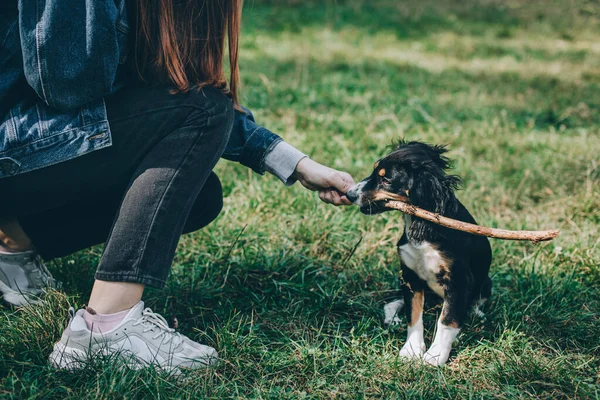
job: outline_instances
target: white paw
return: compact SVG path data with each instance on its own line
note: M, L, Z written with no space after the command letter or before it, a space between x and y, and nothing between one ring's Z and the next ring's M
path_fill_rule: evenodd
M420 359L423 355L425 353L426 347L424 343L412 342L406 342L400 352L400 357L408 359Z
M450 349L446 349L441 347L434 344L423 356L423 360L427 363L434 366L440 366L444 365L447 361L449 357L450 353Z
M400 323L400 319L398 316L398 312L402 309L404 305L404 299L401 299L385 304L384 309L384 325L397 325Z
M484 306L485 302L486 304L487 299L481 299L477 301L473 310L474 314L481 319L486 319L485 313L480 309Z
M482 319L486 319L486 317L485 313L483 313L479 307L476 307L474 310L475 315L479 318Z
M440 321L438 321L436 335L432 344L427 352L423 357L423 360L427 363L434 366L442 366L447 362L452 348L453 343L456 339L461 329L446 325L445 325Z

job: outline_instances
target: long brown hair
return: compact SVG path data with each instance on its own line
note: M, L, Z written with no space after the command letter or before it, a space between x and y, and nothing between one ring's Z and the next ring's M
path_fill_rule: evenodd
M153 82L172 83L178 91L185 92L194 87L201 87L205 85L213 85L230 94L237 107L237 92L239 79L238 60L238 43L240 27L242 0L137 0L137 15L135 53L136 68L142 79ZM228 83L224 70L223 63L226 35L228 40L230 74Z

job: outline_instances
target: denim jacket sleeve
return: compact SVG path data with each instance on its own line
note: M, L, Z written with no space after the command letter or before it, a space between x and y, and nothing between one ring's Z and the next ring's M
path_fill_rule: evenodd
M19 0L19 23L25 76L28 83L45 103L52 107L62 110L74 109L113 91L113 87L119 63L120 52L117 32L119 19L122 14L114 0L93 1L89 0L66 1L62 0Z
M223 157L229 160L239 162L260 174L264 174L266 169L265 162L265 157L276 145L282 141L282 138L256 123L253 114L246 108L242 107L245 112L237 110L235 112L234 122L230 138L225 151Z

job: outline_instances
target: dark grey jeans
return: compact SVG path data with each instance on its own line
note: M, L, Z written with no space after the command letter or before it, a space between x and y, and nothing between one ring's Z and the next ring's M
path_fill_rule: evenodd
M201 228L215 219L222 207L222 192L219 179L212 171L227 144L233 121L233 108L231 100L217 89L210 87L182 94L171 94L167 87L140 86L125 89L106 99L107 110L114 146L54 166L9 178L0 179L0 217L17 217L43 258L49 259L66 255L102 242L106 243L96 274L97 279L108 281L135 282L157 287L164 287L180 235Z

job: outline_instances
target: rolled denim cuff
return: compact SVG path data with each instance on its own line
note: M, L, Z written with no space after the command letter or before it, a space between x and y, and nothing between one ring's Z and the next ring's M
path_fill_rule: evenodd
M298 164L303 158L308 156L284 141L280 141L274 146L271 149L265 156L264 163L267 171L274 175L279 179L287 186L293 185L296 181L292 176Z
M141 284L152 287L158 289L163 289L166 284L166 280L160 278L145 274L127 273L106 273L97 271L95 274L94 279L99 280L111 282L119 282L136 283Z
M281 137L262 127L258 127L246 140L246 141L241 152L239 162L260 174L264 174L265 170L265 155L275 147L282 140Z

